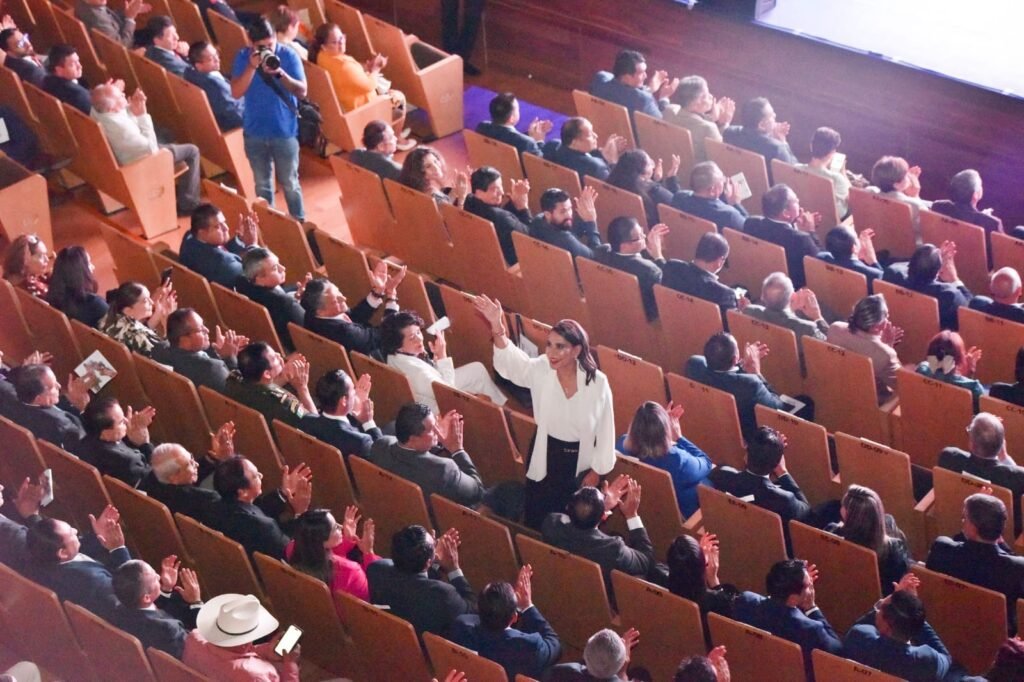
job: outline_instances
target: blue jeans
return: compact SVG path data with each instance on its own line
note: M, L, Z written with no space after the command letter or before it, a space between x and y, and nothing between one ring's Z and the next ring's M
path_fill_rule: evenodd
M275 190L274 183L275 170L277 179L281 183L290 215L300 221L305 220L302 192L298 177L299 155L299 144L296 138L275 138L244 135L244 150L254 173L256 193L273 207Z

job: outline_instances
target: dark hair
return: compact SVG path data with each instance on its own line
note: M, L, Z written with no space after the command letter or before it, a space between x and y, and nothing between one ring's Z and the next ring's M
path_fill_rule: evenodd
M643 54L634 50L621 50L616 56L613 67L613 76L616 78L634 74L638 65L647 61Z
M112 317L122 313L124 309L134 306L140 301L144 293L145 289L144 285L134 281L122 282L116 289L109 290L106 297L109 307L108 316Z
M655 184L652 180L648 180L643 177L648 163L652 161L650 156L645 151L638 149L630 149L621 154L619 160L613 168L606 181L610 184L633 193L638 194L647 201L651 201L650 188Z
M328 520L329 509L311 509L298 517L297 526L292 536L294 541L293 549L289 563L296 569L330 585L333 575L333 566L329 557L329 550L325 548L324 544L334 530L334 526Z
M717 332L710 337L704 346L703 351L708 368L714 371L726 371L732 368L735 364L738 346L734 337L727 332Z
M362 138L363 146L370 151L383 142L386 130L390 126L387 122L380 120L374 120L366 124L363 131Z
M842 506L846 511L846 517L842 524L842 535L846 540L870 549L881 555L887 544L885 513L883 502L875 491L864 486L853 484L848 488L842 499Z
M87 251L83 246L75 245L61 249L57 254L50 279L47 300L50 304L59 309L63 309L71 304L84 302L89 294L95 294L98 288L98 284L89 266L89 260Z
M403 332L407 327L416 326L423 328L425 324L423 319L414 310L402 310L385 318L379 327L380 333L380 350L385 357L396 353L403 343Z
M790 200L795 194L790 187L782 183L778 183L770 188L762 197L762 209L765 217L772 218L782 213Z
M283 32L287 30L292 26L300 22L299 15L293 10L285 4L278 4L268 15L268 19L275 32Z
M443 161L441 155L431 147L425 146L419 146L411 151L405 158L401 171L397 179L399 183L421 192L429 193L431 189L425 175L424 163L428 156L434 156L439 162Z
M619 253L623 244L629 242L633 229L641 226L635 217L627 216L617 216L611 220L608 226L608 241L613 252Z
M478 603L478 611L481 623L484 629L494 632L500 632L510 625L517 609L517 601L513 586L507 582L500 581L487 584L479 594Z
M10 371L8 378L14 386L17 397L22 403L30 403L44 392L43 380L47 372L52 372L51 368L43 363L18 366Z
M145 570L148 566L143 560L130 560L117 567L112 576L112 589L119 602L127 608L132 609L140 607L140 603L145 593L145 588L142 581Z
M967 497L964 503L964 515L971 524L975 526L980 537L987 542L995 542L1001 537L1004 531L1007 519L1007 512L1005 504L997 498L991 495L978 493Z
M871 182L883 192L893 191L896 185L903 181L909 170L909 165L904 158L892 156L882 156L873 166L871 170Z
M560 133L560 139L563 146L568 147L581 134L583 125L586 121L584 117L577 116L566 119L561 128Z
M154 15L149 17L144 28L147 31L155 38L161 36L167 28L173 27L175 24L171 17L164 15Z
M552 327L551 332L559 335L572 346L579 346L581 350L577 358L580 367L585 373L585 385L589 385L594 380L597 370L597 363L590 345L588 333L577 321L570 319L562 319Z
M504 125L508 123L512 114L516 100L516 96L510 92L505 92L497 95L489 102L489 111L493 124Z
M5 51L9 50L7 42L13 35L19 31L19 29L15 27L16 28L7 28L0 31L0 49L5 50Z
M638 407L635 413L624 442L624 448L629 451L630 455L643 459L656 458L665 455L671 446L671 428L666 410L659 403L652 401L646 401Z
M1014 379L1018 382L1024 382L1024 346L1018 349L1015 359Z
M249 39L253 43L275 37L275 32L269 21L265 17L259 16L250 23L247 28L247 32Z
M40 565L53 565L59 562L58 552L63 548L63 540L57 532L58 520L53 518L44 518L36 523L29 526L26 541L26 546L29 556L33 563Z
M88 435L97 436L104 431L114 427L114 421L110 413L115 406L119 406L118 400L110 395L91 399L82 414L81 420L84 430Z
M212 44L204 40L200 40L191 44L188 51L187 59L190 64L194 66L201 61L203 52Z
M57 44L52 46L48 54L48 58L46 64L46 70L51 74L55 73L57 68L63 66L66 59L73 55L77 54L77 50L74 46L67 44Z
M324 277L316 277L307 283L303 291L302 297L299 302L301 306L306 312L315 314L319 309L323 301L324 296L331 281Z
M263 373L270 369L270 362L266 355L273 349L266 342L258 341L248 344L238 352L237 359L238 370L244 382L256 382L262 377Z
M316 64L317 59L329 37L330 33L333 29L337 29L341 31L340 27L335 23L327 22L318 26L315 31L313 39L310 44L308 50L309 62Z
M190 220L190 232L194 237L201 230L207 229L213 225L218 215L222 213L221 209L211 203L205 202L200 204L193 210Z
M828 127L819 127L813 134L810 145L812 158L822 158L826 156L837 149L841 143L841 135L835 130Z
M422 525L410 525L393 534L391 547L392 560L396 569L402 572L413 574L421 572L434 555L434 541L431 535Z
M566 508L567 513L573 526L579 529L587 530L596 528L604 516L604 495L597 488L590 486L583 486L574 492Z
M189 321L190 315L194 314L198 315L197 311L193 308L186 308L177 309L168 316L166 322L167 338L168 342L171 347L177 347L182 338L189 335L195 331L190 328Z
M673 678L673 682L716 682L718 678L713 665L706 656L695 655L685 658L682 660Z
M699 604L702 600L706 588L705 577L705 556L698 541L690 535L680 534L670 545L666 558L669 572L667 586L672 593Z
M707 232L701 235L696 248L695 259L707 262L712 262L724 257L728 257L730 250L728 242L725 237L717 232Z
M548 188L541 194L540 201L540 207L543 212L550 212L554 210L556 206L572 199L569 194L563 190L558 188Z
M966 370L966 352L964 343L959 333L948 330L943 330L933 336L929 342L926 353L927 356L935 356L937 360L942 361L945 357L950 356L954 359L955 363L954 373L961 374Z
M783 601L793 595L800 595L804 589L804 575L806 568L806 564L803 560L795 559L790 559L777 562L771 567L766 577L766 594L771 598Z
M471 173L470 182L471 191L475 192L480 191L487 191L493 183L501 179L501 175L499 171L493 167L489 166L482 166Z
M216 492L225 500L236 500L240 491L247 490L250 486L250 482L245 474L244 463L249 460L242 455L235 454L219 462L215 467L213 485Z
M421 435L426 431L422 422L432 414L430 407L421 403L413 402L402 405L399 409L395 419L395 434L399 443L406 443L411 438Z
M883 294L874 294L861 299L855 304L847 321L851 332L868 332L886 318L888 314L888 310Z
M825 243L826 249L835 259L849 258L853 253L857 243L857 238L850 228L841 226L837 226L828 231Z
M762 476L769 475L779 463L784 453L784 442L779 432L771 427L761 426L755 432L748 442L747 447L747 469L753 473Z
M315 396L322 409L332 412L337 408L339 402L348 396L349 392L353 386L352 380L344 370L336 369L326 372L317 382L315 388Z
M43 242L36 234L23 234L15 238L8 247L4 254L3 267L3 275L5 279L11 280L12 276L23 277L27 262L29 257L38 253L39 247Z
M893 630L897 637L904 640L911 640L917 637L922 631L926 622L926 614L923 602L916 596L905 590L896 590L881 607L881 615Z
M911 287L929 284L935 280L942 266L941 252L939 248L932 244L922 244L916 248L908 264L908 283Z
M1018 638L1008 638L998 650L992 667L985 676L986 682L1018 682L1024 679L1024 643Z
M740 123L745 128L756 129L760 124L762 120L766 117L766 113L770 103L768 99L763 97L758 97L747 101L742 104L740 112Z

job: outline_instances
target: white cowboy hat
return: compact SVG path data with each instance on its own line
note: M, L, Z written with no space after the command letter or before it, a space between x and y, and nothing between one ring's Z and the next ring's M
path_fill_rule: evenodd
M196 628L201 636L212 644L222 647L232 647L252 642L276 631L280 623L263 607L255 596L229 593L220 595L209 600L202 606L197 616Z

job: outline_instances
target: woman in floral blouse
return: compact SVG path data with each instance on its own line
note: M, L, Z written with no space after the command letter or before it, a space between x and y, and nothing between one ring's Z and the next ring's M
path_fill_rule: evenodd
M102 322L102 331L108 335L124 344L131 350L147 356L158 346L166 346L167 342L164 337L166 320L169 314L177 309L177 297L169 281L166 285L161 286L152 297L147 287L136 282L125 282L107 294L109 309L106 319Z

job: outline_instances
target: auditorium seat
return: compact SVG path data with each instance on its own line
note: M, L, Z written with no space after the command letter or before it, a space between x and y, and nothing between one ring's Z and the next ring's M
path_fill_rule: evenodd
M726 319L730 332L735 338L739 348L744 349L748 343L763 342L771 349L761 362L761 373L776 392L791 396L800 395L804 390L798 341L793 331L784 327L766 322L745 314L737 309L731 309L726 312Z
M526 176L530 181L531 189L529 206L531 214L537 214L540 210L540 197L548 188L560 188L572 197L578 197L582 190L579 175L571 169L546 160L539 156L528 154L522 157L523 166Z
M690 174L695 163L694 153L691 133L688 129L674 125L664 120L639 111L633 111L633 120L640 147L650 151L651 155L662 159L665 170L671 165L672 155L680 156L680 163L677 176L682 187L688 186Z
M644 401L653 401L661 405L666 405L665 381L661 367L631 354L602 345L598 345L596 351L599 365L608 380L612 394L616 435L627 433L633 420L634 414Z
M310 386L312 391L318 381L328 372L340 369L345 371L352 380L356 381L358 377L353 370L345 348L338 343L290 322L288 328L297 352L301 353L310 364Z
M444 223L434 200L429 194L423 193L389 179L385 179L384 184L398 227L400 238L393 245L393 254L414 270L437 277L442 277L455 270L452 249Z
M574 319L591 331L589 314L578 283L572 256L565 250L520 233L512 235L523 278L528 314L541 322L553 324L564 318ZM557 291L557 297L551 294Z
M462 132L463 139L466 145L470 166L475 169L485 166L493 167L502 175L504 191L509 192L513 180L521 180L525 179L519 152L516 147L465 128Z
M202 318L204 323L212 332L211 336L215 336L215 330L218 325L224 332L227 327L222 322L219 310L214 299L209 280L196 272L182 265L177 261L161 253L153 252L152 257L153 263L160 272L170 271L170 279L178 296L179 308L192 307Z
M411 524L418 524L429 530L434 527L419 486L360 457L350 457L349 462L354 483L358 491L359 505L363 516L374 520L376 527L376 536L381 539L374 551L383 556L390 556L390 540L396 532Z
M46 441L37 440L31 432L6 417L0 416L0 439L5 445L4 454L0 461L0 481L6 485L9 491L16 491L26 477L35 482L46 467L38 447ZM8 492L9 497L13 498L15 492Z
M450 670L458 670L466 675L466 679L475 682L507 682L508 678L502 666L470 650L432 633L424 632L423 641L429 658L432 663L437 674L441 675Z
M929 342L934 335L940 331L939 325L938 304L935 298L876 278L873 284L873 292L884 296L889 312L889 319L904 331L903 340L895 348L901 362L905 364L915 364L925 359Z
M116 371L116 377L93 395L116 397L126 411L129 406L138 410L154 403L145 392L136 372L131 353L128 348L108 335L86 326L75 320L70 320L70 326L84 357L88 358L94 352L101 353ZM159 424L154 423L150 427L155 442L167 441L172 434L163 430L163 423Z
M425 322L428 327L438 320L426 289L426 283L430 278L410 267L399 285L396 292L402 309L415 311ZM399 265L389 260L383 260L388 269L388 277L393 275L399 270ZM374 268L381 259L374 256L370 260L370 267Z
M807 287L814 292L823 310L830 311L838 321L846 321L852 311L855 304L869 293L867 279L862 273L834 265L813 256L805 256L803 260Z
M763 281L770 273L779 272L789 275L785 249L779 245L753 237L742 232L727 227L721 230L729 245L728 267L724 268L719 274L722 282L731 286L739 285L747 289L749 300L756 303L760 298Z
M401 406L414 401L414 397L408 379L402 373L379 361L357 352L350 352L350 358L356 376L367 373L371 375L373 382L372 397L375 407L375 418L380 419L382 423L387 423L393 420Z
M209 682L210 679L167 653L149 646L147 650L148 658L158 682Z
M642 508L644 524L655 550L655 556L660 559L665 556L673 541L681 534L697 536L702 519L699 511L684 519L680 511L671 475L666 471L649 464L640 459L617 453L615 465L611 473L606 476L606 480L614 480L620 475L628 475L641 485L643 492ZM613 514L605 523L608 533L628 536L628 529L622 514Z
M294 280L302 280L308 272L317 277L321 269L314 258L308 242L304 224L284 212L271 207L265 202L260 201L253 204L253 208L258 220L262 241L279 259L281 264L286 268L288 277Z
M106 224L98 223L99 231L113 259L113 265L115 277L118 283L133 281L144 285L152 291L160 285L160 271L152 260L152 251L147 244L130 234Z
M33 27L35 39L33 43L39 54L47 54L53 45L64 42L64 37L54 15L59 9L51 3L44 0L26 0L27 9L31 14L32 21L26 24L21 24L23 29L29 26Z
M232 593L254 595L266 604L266 598L244 548L237 542L189 517L176 512L175 519L189 555L194 562L198 578L201 584L203 596L208 599L221 594Z
M57 159L68 160L73 164L79 152L80 143L71 127L62 105L59 101L42 90L24 81L20 85L34 116L25 121L31 126L39 139L43 150ZM60 179L64 186L78 188L89 180L71 173L73 167L61 170ZM147 225L141 218L144 233ZM101 202L105 200L101 194Z
M184 0L167 0L167 5L181 39L190 45L200 41L213 42L209 34L198 7L195 3Z
M888 251L891 258L910 258L915 248L915 234L911 208L909 204L863 189L851 187L848 200L856 231L859 233L866 229L872 229L875 234L873 241L876 251Z
M93 668L102 677L101 671L116 671L116 678L125 682L157 682L139 639L112 625L79 605L65 601L64 607L73 630Z
M161 65L138 53L130 51L129 57L140 86L145 92L147 99L147 112L151 115L154 125L171 132L174 141L181 144L194 142L192 135L197 127L189 124L190 112L187 114L177 102L168 80L174 76ZM201 147L199 152L205 151Z
M372 288L370 277L370 267L363 249L368 247L354 246L317 228L314 233L317 244L329 278L344 293L352 307L362 301Z
M986 232L984 228L928 210L921 210L919 216L923 243L929 243L939 246L945 241L953 241L956 245L956 268L958 276L970 291L987 295L989 291L989 258L986 243Z
M83 75L89 84L99 84L105 82L115 74L109 73L105 65L97 54L90 39L88 28L76 17L71 9L65 9L57 3L51 5L52 9L52 15L63 38L64 43L72 45L76 50L83 68ZM33 16L38 18L43 3L34 3Z
M933 481L933 490L928 494L932 502L927 514L928 538L930 542L939 536L953 537L961 532L963 523L963 501L971 495L981 493L984 487L991 487L993 495L1002 501L1011 516L1009 531L1006 535L1006 544L1014 545L1012 517L1013 499L1011 490L970 474L956 472L936 466L932 471Z
M208 13L207 17L214 34L214 38L220 49L221 57L221 70L230 80L232 68L236 57L241 50L249 45L248 35L245 28L237 23L216 12Z
M1002 233L991 233L990 236L992 248L993 270L1003 267L1012 267L1020 273L1024 271L1024 240ZM982 291L988 291L986 286Z
M448 355L456 360L458 366L473 362L481 362L493 375L493 343L488 324L476 310L474 304L477 296L445 284L439 284L438 288L440 292L445 314L452 324L445 333Z
M764 158L761 154L738 147L734 145L712 139L705 139L705 147L708 160L715 162L727 177L731 177L743 172L752 196L741 203L751 215L762 215L762 196L770 187L768 172Z
M433 386L435 397L442 415L454 410L463 416L463 442L486 486L492 486L505 481L524 481L526 469L523 460L516 447L506 421L504 409L490 401L436 382Z
M23 317L33 336L34 350L52 353L53 357L49 364L58 380L64 386L68 377L84 358L70 326L68 318L59 310L51 306L43 300L30 294L21 288L15 288Z
M278 420L274 420L272 426L285 463L293 470L301 464L307 464L313 475L313 479L311 508L321 507L331 510L337 518L343 518L347 507L356 504L354 488L342 454L338 449Z
M386 253L394 252L394 242L397 237L396 227L387 195L384 190L382 179L376 173L360 167L343 157L335 155L328 158L338 182L341 195L340 200L352 238L356 245L366 248L371 248Z
M40 440L36 442L46 467L52 471L54 482L54 504L61 513L59 516L84 532L91 528L89 515L98 516L112 501L104 485L100 474L96 468L61 448L48 442Z
M717 231L716 225L712 222L684 212L664 204L658 204L659 220L669 227L669 231L663 241L663 252L666 258L687 261L692 261L695 256L697 246L703 234Z
M658 359L666 372L682 372L688 359L693 355L702 355L704 346L708 339L715 334L724 330L721 309L717 304L657 284L653 287L655 300L658 307L663 341Z
M222 320L227 327L254 340L266 342L276 351L283 354L284 349L280 341L267 309L246 297L215 282L210 282L211 290Z
M159 567L164 558L175 554L186 566L191 562L169 509L162 503L110 476L105 474L103 481L112 502L121 514L122 525L133 549L132 555L147 562L154 567Z
M633 149L637 147L629 112L624 106L595 96L585 91L574 89L572 93L576 114L590 121L601 146L612 135L618 135L625 139L626 149Z
M173 410L158 409L153 425L155 431L174 435L174 439L195 455L207 452L211 445L211 428L195 388L189 379L150 359L138 354L132 354L137 375L148 396L156 396L167 404L175 406Z
M902 449L908 453L913 464L926 468L934 467L943 448L953 446L968 450L967 428L974 414L970 391L902 368L897 374L897 385L900 404L900 425L902 436Z
M411 624L375 606L366 603L346 593L338 593L335 598L340 609L346 632L352 641L351 651L356 652L356 658L362 674L355 679L370 680L378 677L377 672L386 670L389 678L397 680L429 680L431 676L415 632Z
M725 646L728 652L727 657L732 678L738 682L792 682L805 679L803 656L799 645L766 632L714 613L709 613L707 618L713 645Z
M27 97L19 76L9 69L2 69L0 73L0 104L9 107L35 132L39 131L40 125ZM39 141L44 150L50 149L45 138L41 137ZM50 239L43 239L49 244L53 244L52 235Z
M441 214L447 228L453 249L452 255L459 287L469 292L482 293L497 299L507 308L520 311L525 310L525 287L519 266L507 266L493 223L454 206L445 204L440 207Z
M519 570L519 564L509 530L506 526L475 511L436 494L431 494L430 503L439 527L446 530L452 528L458 530L461 542L459 549L460 564L473 584L481 587L489 582L502 580L515 585Z
M831 682L900 682L900 678L895 677L851 660L834 655L820 649L812 651L812 659L816 679Z
M831 500L839 499L842 493L838 474L833 474L830 460L827 430L823 426L779 410L769 408L763 405L757 405L755 409L758 425L771 427L784 434L788 443L786 450L786 461L787 467L812 505L818 505Z
M1015 377L1016 356L1019 349L1024 346L1024 324L1017 323L962 306L957 310L959 331L966 347L976 346L984 351L977 365L976 378L986 385L996 382L1014 383Z
M138 88L139 84L132 65L127 48L118 41L95 29L90 29L90 38L100 58L112 74L116 74L121 79L125 81L126 92L132 93Z
M660 324L658 320L648 320L643 301L639 283L635 275L581 257L576 262L590 321L589 333L592 343L600 343L644 358L657 357L661 351Z
M601 180L593 176L587 176L584 181L584 187L589 187L594 189L596 193L595 206L597 214L597 224L601 237L602 242L608 242L608 228L611 221L617 217L624 216L631 217L637 220L646 233L648 227L646 215L642 199L639 195Z
M741 470L745 467L746 449L740 427L735 398L731 394L697 382L675 373L669 373L666 378L671 400L678 405L682 405L685 411L681 424L683 435L707 453L717 465L728 465Z
M346 38L346 53L351 55L362 63L371 58L376 52L373 47L366 29L362 14L359 10L338 0L327 0L323 3L327 21L338 24Z
M264 477L264 485L268 491L278 487L281 481L283 462L280 452L269 431L269 425L261 413L205 386L200 386L198 392L210 424L219 426L230 421L234 423L236 428L234 442L236 451L250 459Z
M22 361L34 350L35 341L24 319L15 289L5 278L0 283L0 347L9 364L13 365Z
M306 73L309 100L317 105L322 116L321 131L328 143L327 152L349 151L362 147L363 130L369 122L376 120L392 123L392 103L390 97L377 97L350 111L343 111L334 89L330 74L321 67L308 61L303 61L303 67ZM395 121L395 127L401 130L401 121Z

